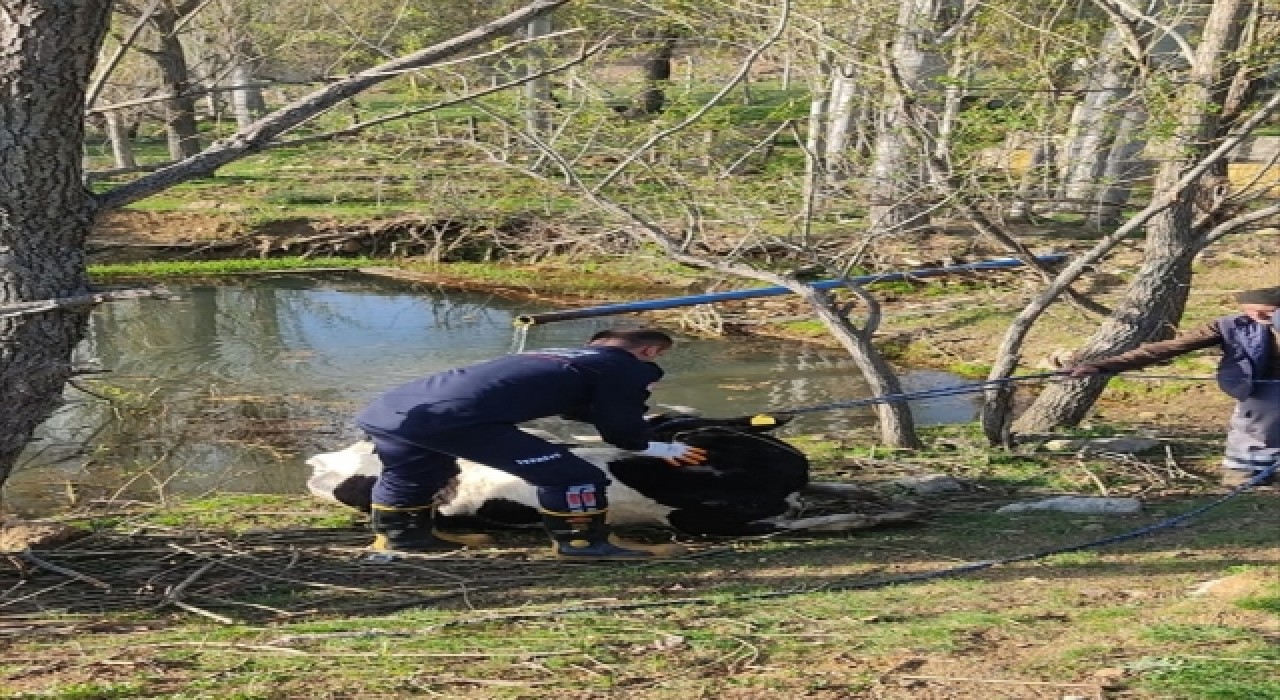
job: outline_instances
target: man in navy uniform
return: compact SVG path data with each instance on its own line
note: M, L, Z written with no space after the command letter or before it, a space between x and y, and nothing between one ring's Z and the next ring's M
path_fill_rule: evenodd
M471 366L452 369L401 385L380 395L357 415L356 421L372 439L383 469L373 488L372 523L375 550L420 552L455 549L465 543L433 531L433 498L458 472L456 458L468 459L513 474L537 487L539 506L559 556L586 560L655 558L662 551L612 540L606 521L608 480L603 471L560 446L520 430L517 423L555 415L594 424L604 441L619 448L666 459L674 464L696 464L706 459L704 451L679 443L650 442L644 415L650 387L664 375L654 361L675 343L668 334L654 330L605 330L594 335L586 346L570 349L552 349L513 354Z

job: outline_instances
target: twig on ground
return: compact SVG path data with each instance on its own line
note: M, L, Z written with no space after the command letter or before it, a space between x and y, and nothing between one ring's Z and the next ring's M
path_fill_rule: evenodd
M1086 465L1083 459L1077 459L1077 466L1087 475L1097 488L1100 494L1105 497L1110 496L1110 492L1104 482L1099 478L1097 474Z
M21 558L39 567L91 585L104 590L110 590L111 586L103 581L68 568L48 562L38 557L28 549L20 553Z
M164 597L156 607L159 608L169 604L175 604L179 599L187 587L219 563L216 559L208 561L178 584L169 588L165 593Z
M582 651L569 649L540 651L530 650L496 651L488 652L404 652L400 653L368 652L315 652L272 644L245 644L229 642L194 641L192 642L165 642L131 645L130 649L206 648L232 652L251 653L265 652L299 656L308 656L342 658L431 658L454 659L488 659L511 658L519 659L556 656L582 656Z
M193 613L212 619L223 624L229 625L238 624L238 621L232 618L212 612L186 602L179 600L175 600L168 602L170 604Z
M953 677L945 676L906 674L890 674L891 678L907 680L917 680L941 682L972 683L1053 687L1074 688L1081 688L1088 689L1096 693L1101 693L1102 689L1097 683L1070 683L1005 679L978 678L972 677Z

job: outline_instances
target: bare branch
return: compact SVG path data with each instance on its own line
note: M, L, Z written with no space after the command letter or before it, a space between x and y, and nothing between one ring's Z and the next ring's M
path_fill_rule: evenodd
M176 22L172 30L171 35L175 36L189 23L198 15L201 10L214 0L202 0L189 10L184 12L180 19ZM179 12L183 12L186 8L179 8Z
M163 287L150 288L97 292L62 298L12 303L0 305L0 318L6 318L43 313L62 309L93 305L106 302L144 298L154 298L167 299L173 295Z
M1148 55L1147 44L1142 40L1137 31L1134 22L1125 17L1123 13L1108 0L1094 0L1094 4L1098 6L1110 19L1113 27L1120 35L1127 50L1143 73L1147 72Z
M532 73L492 87L451 99L377 118L340 130L282 141L276 141L266 145L263 150L335 139L355 134L373 126L467 102L526 83L547 75L556 73L584 62L606 48L610 41L609 37L600 42L583 50L579 56L536 73Z
M1175 42L1190 66L1194 68L1197 64L1196 51L1176 29L1137 9L1124 0L1094 0L1097 1L1110 1L1117 8L1128 16L1161 30Z
M216 142L203 152L109 192L98 196L98 204L105 209L118 208L182 182L214 172L221 166L262 149L279 135L372 86L385 81L400 71L424 67L466 51L488 40L523 26L532 19L552 12L569 0L534 0L515 11L478 28L350 77L298 99L228 138Z
M86 110L86 115L103 113L126 108L167 101L185 97L198 97L212 93L225 92L228 88L215 86L210 88L192 89L176 92L149 96L110 104ZM215 83L225 77L232 69L228 67L224 72L215 77ZM240 87L267 87L274 83L258 83L251 85L245 85Z
M752 155L774 141L783 130L793 126L794 121L791 119L786 119L780 124L764 138L759 140L748 149L737 159L732 163L725 167L717 179L723 180L735 174L738 168Z
M89 88L84 102L86 109L91 108L105 86L107 79L115 69L127 51L138 37L148 21L159 5L160 0L152 0L147 8L142 12L137 21L127 34L121 39L120 44L115 52L104 64L98 77Z
M1205 233L1198 247L1201 250L1213 244L1222 238L1235 233L1249 224L1275 216L1280 213L1280 204L1275 204L1232 218L1219 224L1209 231Z
M728 93L745 79L756 59L777 41L782 35L789 21L791 6L790 0L784 0L775 27L762 43L754 48L742 63L735 75L706 103L678 123L653 135L630 155L621 161L592 188L592 193L598 193L609 184L637 159L659 142L671 135L680 131L702 118L708 111L722 100Z
M960 14L949 27L936 38L935 43L942 44L952 39L967 27L982 3L971 0L967 0L964 5Z

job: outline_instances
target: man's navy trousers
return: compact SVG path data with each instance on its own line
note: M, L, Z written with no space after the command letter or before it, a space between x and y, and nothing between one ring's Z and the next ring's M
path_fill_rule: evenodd
M394 435L383 434L366 427L384 469L373 486L372 502L380 505L405 508L429 505L433 496L458 474L457 457L477 462L512 474L542 489L562 492L575 485L590 484L606 485L610 482L599 468L572 454L567 449L520 430L514 425L489 424L456 429L418 438L411 442Z

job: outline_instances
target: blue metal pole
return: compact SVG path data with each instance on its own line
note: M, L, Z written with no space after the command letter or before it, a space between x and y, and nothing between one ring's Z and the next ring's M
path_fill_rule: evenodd
M683 296L613 304L517 316L514 321L517 326L528 326L562 321L672 308L701 304L790 294L791 290L785 287L766 287L762 288ZM862 284L934 277L965 272L977 272L1010 268L1023 265L1022 261L1014 258L1002 258L975 263L851 277L847 281ZM812 287L819 289L832 289L842 286L845 282L839 278L811 283ZM1067 260L1067 254L1050 254L1036 257L1037 261L1047 264L1053 264Z

